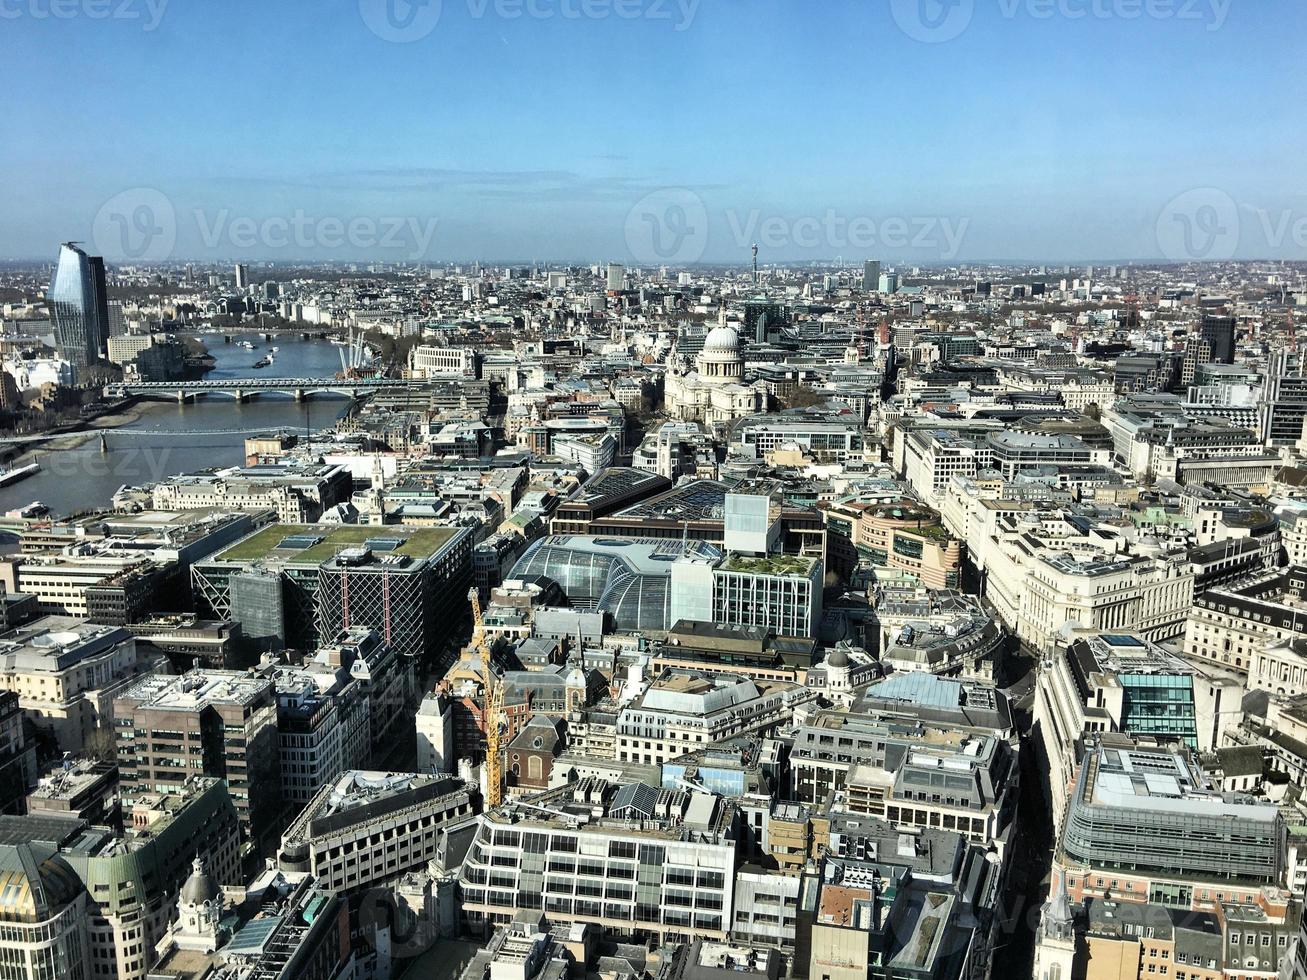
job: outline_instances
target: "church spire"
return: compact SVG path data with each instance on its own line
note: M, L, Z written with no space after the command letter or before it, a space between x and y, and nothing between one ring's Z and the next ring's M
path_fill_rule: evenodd
M1069 895L1066 888L1066 873L1062 871L1056 875L1056 882L1045 910L1045 929L1050 935L1063 938L1073 935L1074 919Z

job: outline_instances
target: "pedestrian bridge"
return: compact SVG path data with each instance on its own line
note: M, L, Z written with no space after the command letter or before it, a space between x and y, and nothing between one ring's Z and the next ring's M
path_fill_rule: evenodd
M381 390L400 389L422 386L425 382L399 379L381 378L355 379L276 378L256 379L245 378L225 380L204 380L177 382L118 382L106 386L106 395L111 398L137 397L145 399L173 401L184 404L201 397L226 397L242 403L256 397L274 395L293 398L298 402L313 396L361 397Z

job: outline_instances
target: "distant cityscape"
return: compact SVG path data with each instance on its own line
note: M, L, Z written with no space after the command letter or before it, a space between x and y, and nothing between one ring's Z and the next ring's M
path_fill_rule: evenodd
M115 264L67 242L48 261L0 268L0 491L22 500L1 517L0 902L6 977L393 978L676 980L925 978L1295 978L1307 968L1307 370L1307 262L1075 265L772 264L753 253L737 266L213 263ZM197 466L91 481L92 461L207 431L234 433ZM247 428L274 410L289 424Z

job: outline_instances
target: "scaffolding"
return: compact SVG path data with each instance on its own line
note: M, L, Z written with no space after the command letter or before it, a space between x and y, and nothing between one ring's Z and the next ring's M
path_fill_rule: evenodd
M485 773L486 779L485 802L487 807L497 807L502 803L503 787L501 748L500 744L503 722L503 685L499 683L493 668L490 646L487 640L478 591L472 587L468 595L472 607L474 628L471 646L480 654L483 677L483 716L486 744Z

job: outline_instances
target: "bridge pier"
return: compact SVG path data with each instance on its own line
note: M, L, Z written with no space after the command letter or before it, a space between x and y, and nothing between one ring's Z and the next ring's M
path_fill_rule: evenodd
M188 403L189 397L184 389L178 389L177 394L177 401L179 405L184 405Z
M239 404L244 404L249 400L249 396L241 389L236 389L234 393L235 400Z
M303 387L297 387L294 392L294 399L296 403L303 402L306 396Z

